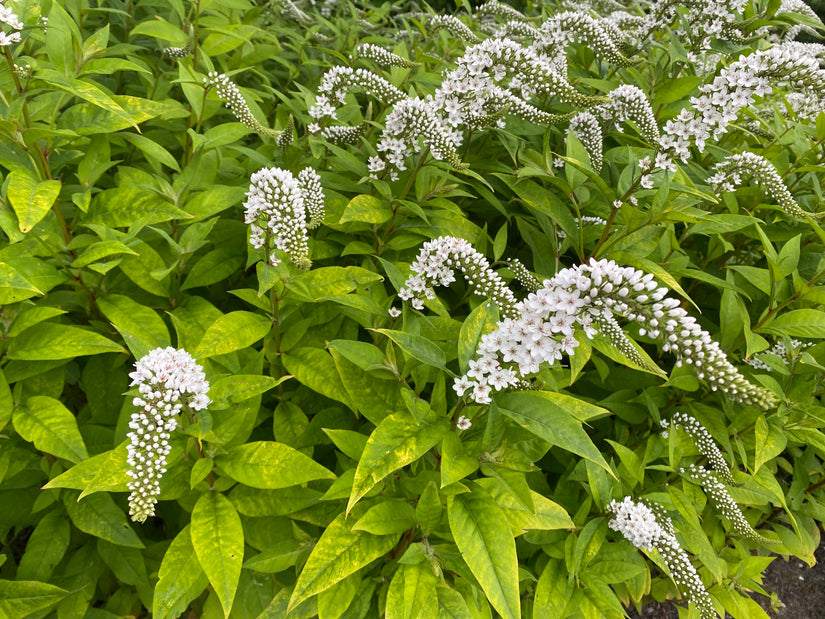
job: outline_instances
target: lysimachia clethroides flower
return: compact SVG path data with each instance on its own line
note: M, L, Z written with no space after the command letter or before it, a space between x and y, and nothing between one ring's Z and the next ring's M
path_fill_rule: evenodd
M421 297L433 298L432 286L448 285L455 279L454 268L461 270L477 293L490 297L498 304L504 318L493 332L484 335L467 374L456 379L454 388L461 397L469 390L473 399L480 404L491 403L491 392L522 384L523 379L538 372L543 363L553 364L565 355L572 355L579 344L573 333L580 328L590 338L601 330L625 356L638 365L645 365L634 345L624 335L616 320L616 315L641 324L639 335L648 335L660 342L664 351L677 355L677 366L688 364L700 380L706 379L713 391L719 390L734 400L767 409L776 405L776 397L768 391L749 383L729 361L717 342L681 307L678 300L667 297L667 289L658 285L652 275L630 267L623 267L610 260L597 260L560 271L524 300L513 304L514 295L482 256L465 241L451 237L442 237L424 245L417 259L411 266L413 274L398 294L403 299L413 299L414 307L422 307Z
M276 137L282 133L265 126L256 119L239 89L224 73L210 72L203 81L206 86L214 87L218 95L239 121L258 134Z
M311 263L309 258L308 231L320 225L324 216L324 195L318 174L311 168L303 169L296 179L289 171L278 168L263 168L250 177L251 182L245 207L245 222L250 225L250 243L257 249L264 248L268 263L276 267L280 262L278 251L286 253L294 264L301 269L310 269Z
M140 409L131 415L127 463L131 469L126 473L133 479L127 484L131 493L129 497L130 515L134 521L141 522L154 515L154 509L160 490L159 481L167 469L167 457L171 449L169 440L178 423L178 416L185 408L193 411L205 409L210 403L207 393L210 387L201 368L186 350L168 347L154 349L135 363L135 372L130 373L131 386L138 386L140 395L134 398L133 404Z
M21 36L20 32L23 28L23 24L10 5L17 0L7 0L4 2L0 0L0 47L10 46L21 41Z
M659 519L652 508L641 502L635 502L628 495L620 502L613 500L606 508L616 516L607 524L610 528L620 533L633 545L648 552L655 549L665 562L674 581L685 590L690 600L699 608L701 619L715 619L717 615L709 595L695 568L676 538L672 523L669 518L660 515Z

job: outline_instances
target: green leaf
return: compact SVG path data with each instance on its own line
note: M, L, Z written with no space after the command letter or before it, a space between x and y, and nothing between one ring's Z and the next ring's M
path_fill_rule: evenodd
M465 455L464 448L457 434L453 432L449 432L444 437L442 442L441 475L441 487L443 488L471 474L479 468L479 458Z
M126 474L130 467L127 463L128 445L127 439L114 449L84 460L51 480L42 488L46 489L65 488L82 490L78 500L90 494L103 491L112 492L123 492L128 491L127 483L132 479Z
M347 524L345 513L340 513L328 526L317 542L301 571L289 602L289 608L293 609L309 598L327 589L392 550L400 535L387 535L377 536L361 531L351 530L352 522Z
M390 499L373 506L353 525L352 530L361 530L376 535L386 535L404 532L415 526L416 522L416 511L407 501Z
M564 569L563 564L560 560L550 559L539 577L535 592L534 609L539 609L548 617L562 617L568 601L572 594L572 586ZM534 611L534 619L537 619L541 616Z
M272 323L270 319L255 313L244 311L235 311L224 315L211 324L204 334L193 356L199 359L204 359L217 355L230 353L250 346L267 335L271 329Z
M180 168L175 158L162 146L156 142L140 134L126 133L117 134L142 151L147 160L151 163L156 161L180 173Z
M388 416L380 423L369 437L357 467L347 508L347 514L359 499L385 477L391 473L417 460L438 443L450 428L449 421L427 407L417 422L409 413L399 413Z
M17 408L14 413L13 420L15 429L23 439L33 443L40 450L76 463L88 458L88 453L78 428L75 416L58 400L45 396L32 396L27 399L24 405Z
M221 603L226 618L228 617L235 597L243 561L244 547L244 534L240 518L229 500L218 492L208 492L199 498L192 512L191 523L191 540L199 562Z
M116 116L135 128L139 130L137 124L131 116L115 101L101 89L90 79L81 80L63 75L52 69L44 68L37 71L36 77L53 87L63 90L100 108Z
M527 509L497 479L479 479L474 482L484 488L503 510L514 533L518 533L530 530L543 530L574 529L574 524L565 509L553 501L534 491L530 491L531 498L535 507L534 513Z
M355 408L339 376L334 360L328 352L317 348L301 347L303 348L292 349L289 354L282 354L282 361L287 371L294 376L301 383L317 393L340 402L351 408Z
M800 337L821 339L825 337L825 311L805 308L793 310L782 314L777 317L767 326L763 327L760 331L793 337Z
M428 365L447 371L445 355L441 348L425 337L407 332L387 329L375 329L375 331L386 336L399 346L405 353Z
M152 611L154 619L173 619L179 617L186 609L191 601L200 595L207 586L209 582L197 558L192 542L189 523L187 524L175 538L165 553L159 569L159 579L154 590Z
M374 224L380 224L389 220L393 214L392 210L387 202L375 196L367 194L359 194L352 199L345 208L339 220L340 224L353 221Z
M388 588L386 603L386 619L415 619L427 617L436 617L438 613L438 601L436 588L437 580L428 561L417 564L399 566Z
M127 187L118 187L111 189L107 189L95 195L92 199L86 223L102 224L112 228L123 227L141 227L172 220L187 219L192 218L189 214L170 203L168 199L157 193L143 188ZM132 243L132 248L142 254L140 244Z
M304 273L290 281L287 288L288 292L308 301L317 301L324 298L346 295L360 286L377 281L382 281L383 277L365 268L352 266L350 267L321 267Z
M495 398L502 412L526 429L543 439L566 450L581 456L602 467L615 478L614 474L601 454L582 427L582 422L593 417L609 414L606 410L573 397L557 393L541 391L543 392L527 392L499 393Z
M263 489L278 489L301 484L318 479L335 479L335 475L308 456L286 445L270 441L260 441L232 447L225 455L216 456L215 463L231 478L247 486Z
M0 612L10 619L21 619L39 611L44 610L55 604L68 595L67 591L56 586L41 582L0 580Z
M65 495L64 504L72 522L79 530L117 545L138 548L144 547L140 540L127 521L125 514L114 502L110 495L106 493L98 493L87 497L79 502L70 494Z
M39 360L55 360L70 359L75 357L112 352L127 352L121 346L99 334L93 331L70 325L47 322L39 325L37 329L29 329L11 340L6 357L10 359L34 361Z
M753 474L757 473L763 464L770 461L783 452L787 444L787 438L782 427L777 423L771 423L765 419L765 415L761 415L756 419L755 426L755 446Z
M418 500L415 510L415 518L421 529L423 535L429 535L441 521L443 510L439 495L438 489L434 481L430 481L425 488Z
M72 266L79 268L95 263L103 259L116 254L138 255L138 253L124 243L114 240L107 240L94 243L84 250L82 254L72 262Z
M62 186L60 182L56 180L39 181L31 172L23 168L16 168L8 176L8 184L6 195L18 218L20 232L27 233L44 218L54 204L58 197Z
M447 509L450 528L463 559L481 586L491 604L504 619L520 618L518 563L514 540L504 513L489 494L476 484L471 484L470 492L447 497Z
M469 367L469 362L475 356L481 336L492 331L495 327L499 317L498 307L493 302L483 302L470 313L462 324L458 340L458 358L460 370L465 373Z
M256 375L232 375L218 380L210 385L209 396L212 401L209 406L210 410L224 410L249 399L257 396L277 386L292 377L286 375L277 379L270 376Z
M136 359L140 359L150 351L157 348L165 348L171 345L171 339L166 325L161 317L153 310L136 302L124 295L112 294L98 299L98 306L103 314L113 325L124 339L125 343Z
M16 576L17 580L28 580L45 581L49 580L55 567L64 556L69 546L71 534L71 526L61 509L54 509L42 518L33 531L26 544L26 550L19 563Z
M31 283L18 271L10 265L0 261L0 281L4 282L0 290L0 305L5 305L15 303L44 293Z

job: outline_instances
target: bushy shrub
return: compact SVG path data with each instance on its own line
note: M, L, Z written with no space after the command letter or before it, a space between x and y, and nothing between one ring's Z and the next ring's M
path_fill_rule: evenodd
M359 6L340 2L5 0L0 3L0 231L0 540L0 616L104 619L123 616L360 619L366 617L618 617L648 599L675 601L683 617L760 617L761 574L776 555L812 562L825 514L825 344L825 232L821 226L825 129L825 47L811 41L825 26L801 0L541 3L419 6L416 2Z

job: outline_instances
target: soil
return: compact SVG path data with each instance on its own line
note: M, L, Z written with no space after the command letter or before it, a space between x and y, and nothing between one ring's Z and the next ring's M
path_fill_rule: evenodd
M797 559L793 558L786 562L780 557L773 561L764 574L763 587L766 591L776 593L782 605L778 610L772 610L770 598L757 594L752 595L772 619L825 619L825 544L814 553L818 563L811 568ZM675 604L654 602L644 605L640 615L632 607L628 612L631 619L678 619L679 614Z

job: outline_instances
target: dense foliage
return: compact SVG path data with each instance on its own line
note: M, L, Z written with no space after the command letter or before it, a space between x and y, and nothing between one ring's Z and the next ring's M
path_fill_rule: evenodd
M760 617L761 574L776 555L812 562L825 516L825 241L822 174L825 157L825 47L812 42L824 26L802 0L706 0L503 5L436 9L410 2L360 6L335 1L177 0L1 0L0 5L0 336L0 618L108 619L113 617L362 618L620 617L646 600L675 600L683 617Z

